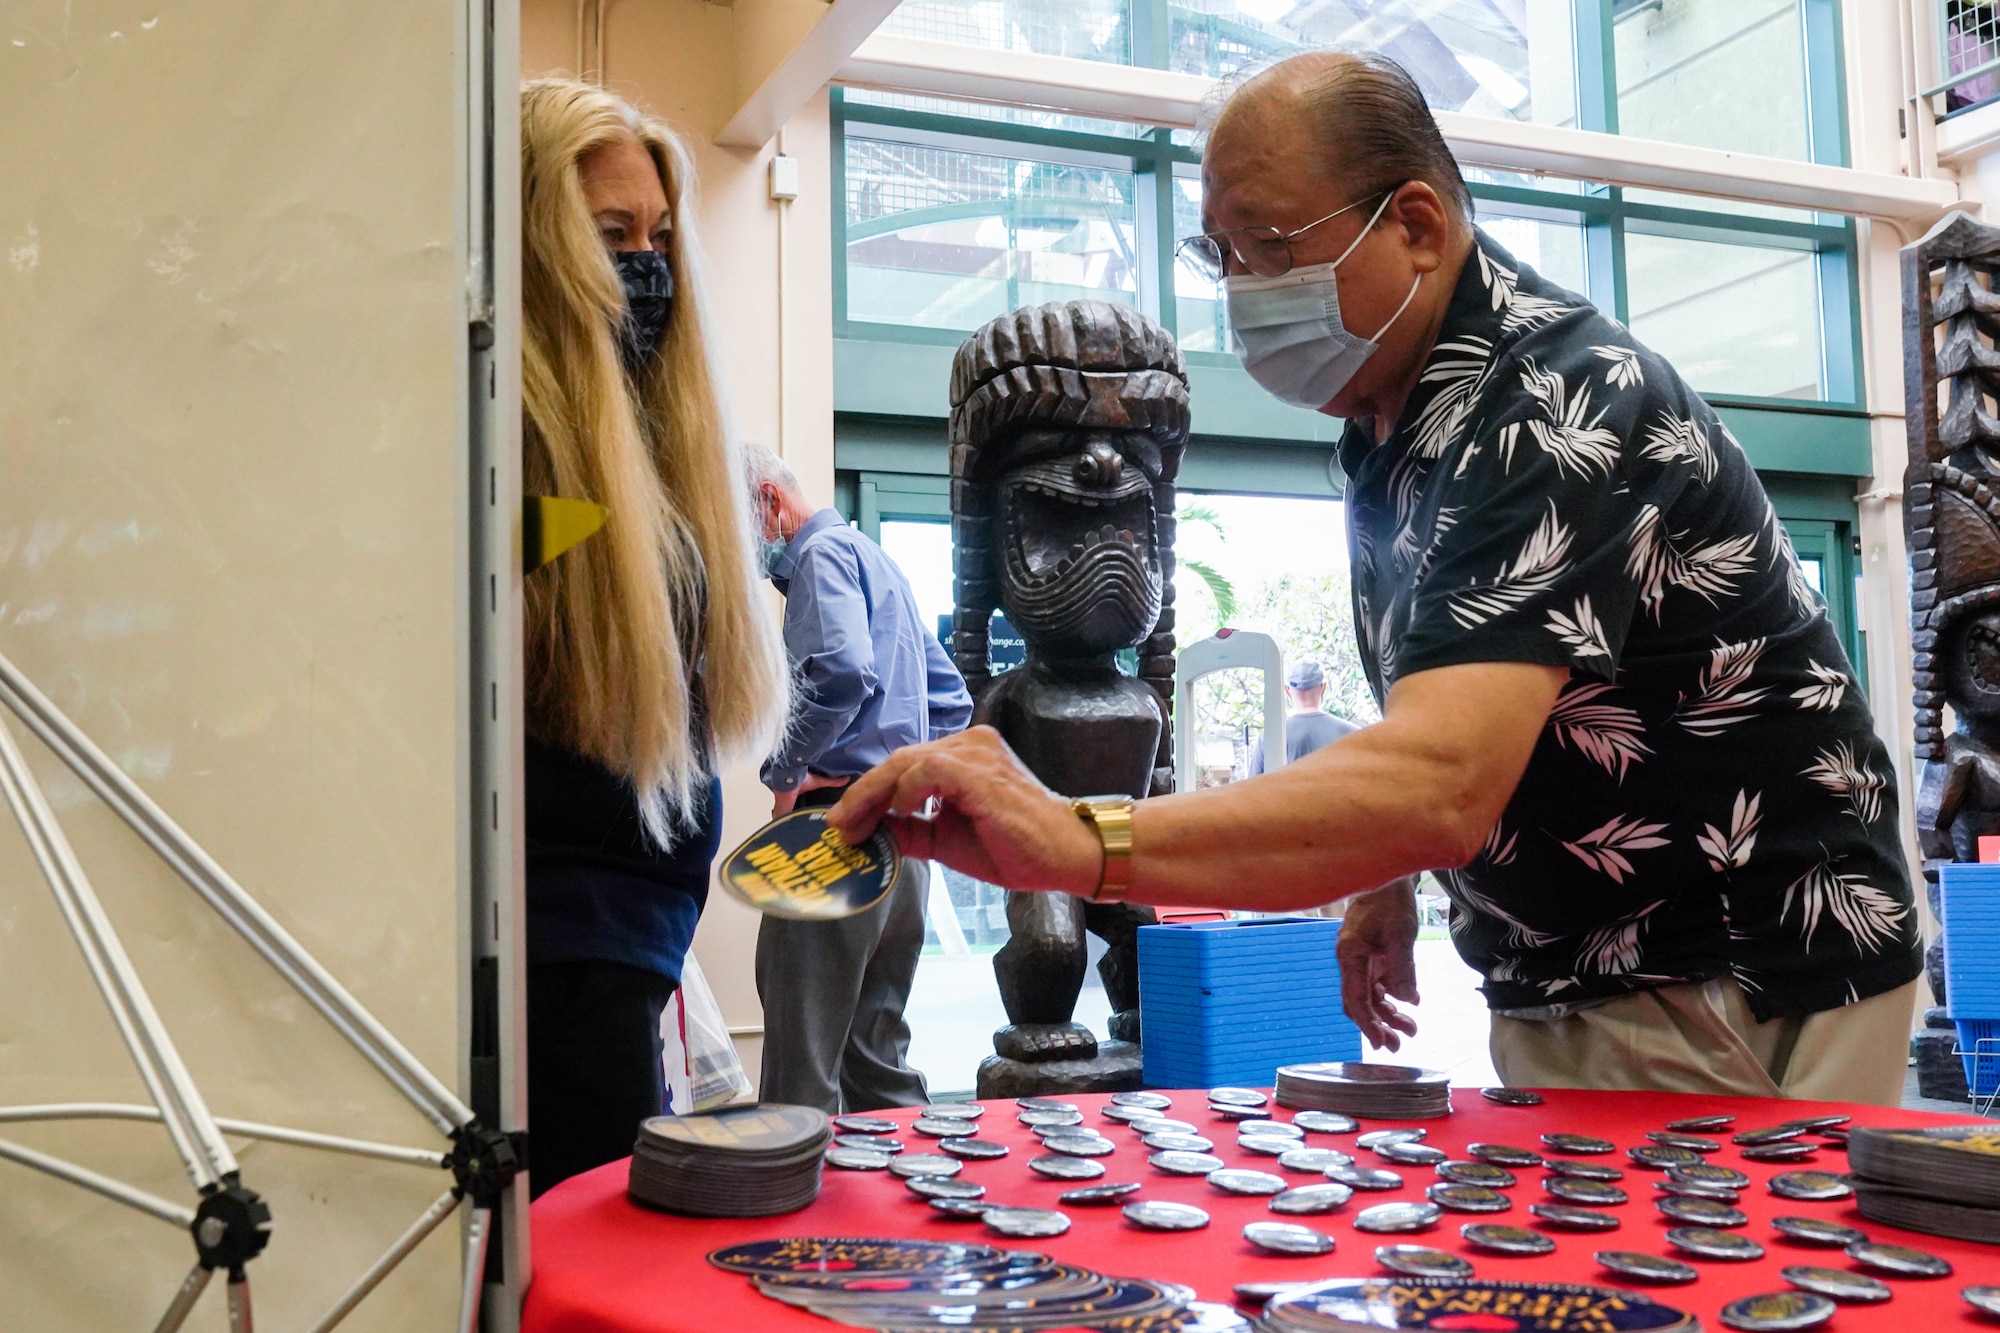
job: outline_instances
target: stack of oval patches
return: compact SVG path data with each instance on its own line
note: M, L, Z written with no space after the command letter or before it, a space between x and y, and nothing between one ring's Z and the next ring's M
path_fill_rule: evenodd
M1991 1124L1900 1129L1856 1128L1848 1137L1849 1158L1859 1211L1865 1217L1894 1226L1989 1244L2000 1243L2000 1127Z
M653 1117L643 1122L631 1163L627 1193L636 1203L669 1212L702 1217L761 1217L798 1211L815 1200L819 1191L822 1154L832 1136L828 1117L816 1108L761 1103L694 1115Z
M1420 1119L1449 1115L1452 1109L1448 1073L1398 1065L1351 1062L1326 1062L1283 1066L1276 1071L1275 1101L1287 1108L1338 1112L1353 1116L1386 1119Z

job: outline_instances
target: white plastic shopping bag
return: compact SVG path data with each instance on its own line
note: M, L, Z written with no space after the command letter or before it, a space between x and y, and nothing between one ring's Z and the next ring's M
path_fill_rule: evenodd
M752 1088L728 1032L726 1022L695 957L690 953L684 961L680 986L662 1016L662 1032L669 1110L676 1114L710 1110L749 1094Z

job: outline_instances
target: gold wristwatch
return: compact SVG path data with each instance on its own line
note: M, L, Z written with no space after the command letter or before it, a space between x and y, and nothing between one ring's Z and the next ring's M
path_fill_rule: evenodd
M1101 842L1102 858L1099 882L1088 901L1112 903L1123 901L1129 888L1131 871L1133 799L1122 794L1081 797L1070 801L1070 810L1094 828Z

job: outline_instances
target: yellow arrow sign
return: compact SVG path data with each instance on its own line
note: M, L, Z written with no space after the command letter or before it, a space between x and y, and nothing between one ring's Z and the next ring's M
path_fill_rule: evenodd
M608 508L594 502L553 496L524 496L522 517L522 544L524 572L532 573L596 533L608 519Z

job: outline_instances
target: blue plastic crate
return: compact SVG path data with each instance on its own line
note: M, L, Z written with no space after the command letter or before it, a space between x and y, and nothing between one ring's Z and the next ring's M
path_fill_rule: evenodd
M1270 1084L1279 1065L1307 1061L1360 1059L1361 1035L1340 1008L1338 965L1333 951L1340 923L1317 917L1178 923L1140 928L1138 938L1145 1081L1156 1087L1202 1087L1225 1083Z
M2000 864L1953 863L1941 868L1940 901L1944 940L1944 962L1949 1009L1953 1019L2000 1020Z
M2000 1019L1955 1019L1966 1082L1971 1096L1978 1100L2000 1095Z

